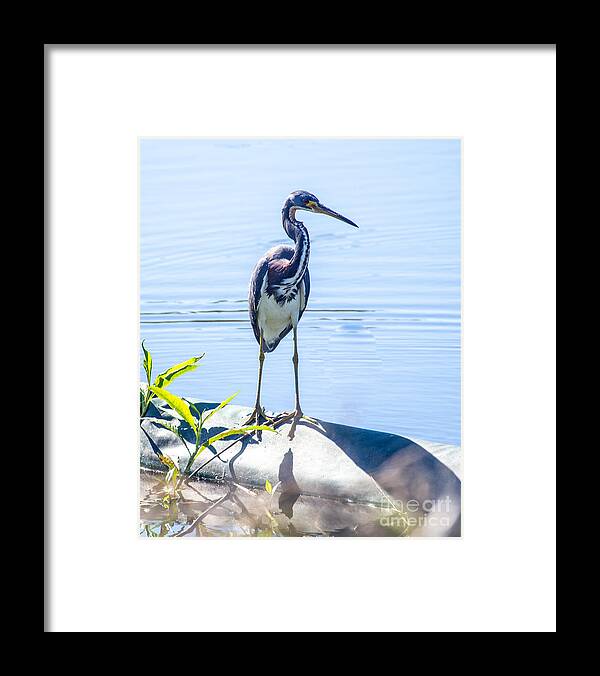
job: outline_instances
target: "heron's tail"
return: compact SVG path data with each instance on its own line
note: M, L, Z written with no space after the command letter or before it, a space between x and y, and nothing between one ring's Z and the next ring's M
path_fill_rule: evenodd
M278 345L280 341L280 338L276 338L276 339L270 342L265 341L263 337L262 344L262 348L265 353L269 353L275 350Z

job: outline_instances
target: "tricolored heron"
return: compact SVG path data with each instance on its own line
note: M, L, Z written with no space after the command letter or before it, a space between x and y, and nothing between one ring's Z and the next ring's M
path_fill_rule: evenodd
M260 400L263 365L266 353L272 352L289 332L293 329L294 349L293 358L295 381L295 413L284 415L286 420L294 417L288 438L293 438L298 421L303 417L299 396L298 365L297 325L305 310L310 295L310 280L308 266L310 250L310 240L306 226L295 217L298 210L328 215L358 228L354 222L320 203L316 195L300 190L291 193L285 201L282 211L282 221L285 232L295 245L279 245L269 250L258 262L252 274L249 289L249 314L254 334L259 345L259 364L256 400L254 409L247 423L261 420L274 421L266 416Z

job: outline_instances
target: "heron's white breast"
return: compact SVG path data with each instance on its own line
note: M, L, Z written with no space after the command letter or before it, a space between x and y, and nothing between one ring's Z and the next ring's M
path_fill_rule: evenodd
M297 294L293 300L280 304L276 301L274 296L264 294L261 298L258 304L258 324L262 332L266 342L270 343L279 336L284 329L289 326L297 323L300 310L301 294Z

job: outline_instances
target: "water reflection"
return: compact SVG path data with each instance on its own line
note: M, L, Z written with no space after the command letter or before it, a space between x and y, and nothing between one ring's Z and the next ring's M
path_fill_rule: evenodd
M390 506L373 506L303 495L284 482L270 494L265 490L250 489L233 483L218 484L204 481L190 482L175 494L166 486L163 475L143 470L140 475L140 536L145 537L203 537L244 536L249 537L352 536L409 536L414 529L406 516Z

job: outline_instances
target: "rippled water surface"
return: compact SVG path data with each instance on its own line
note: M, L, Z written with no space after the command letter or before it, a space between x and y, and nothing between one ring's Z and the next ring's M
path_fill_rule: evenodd
M455 140L182 140L145 139L141 141L141 331L158 370L205 351L200 369L177 380L177 393L214 402L240 390L236 403L252 406L255 393L258 350L247 315L247 283L256 261L274 244L289 242L280 224L283 200L295 188L313 191L323 203L359 223L359 230L325 216L302 214L311 236L311 297L299 329L301 399L304 411L322 419L449 443L460 444L460 142ZM263 391L264 406L270 410L293 409L294 396L291 334L266 358Z

